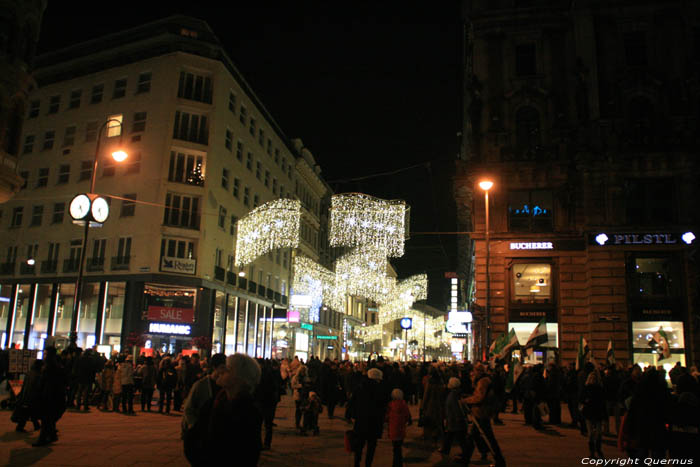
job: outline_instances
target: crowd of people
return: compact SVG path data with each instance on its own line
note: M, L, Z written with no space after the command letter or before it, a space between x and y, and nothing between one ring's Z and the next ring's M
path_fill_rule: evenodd
M56 423L67 408L85 412L93 408L135 416L134 402L138 400L142 412L181 413L184 453L192 465L207 465L235 449L242 465L257 465L261 451L272 448L275 413L282 396L288 393L294 399L294 425L299 436L320 436L319 417L324 413L330 417L347 420L346 449L354 455L354 464L371 466L378 441L385 433L392 442L393 466L403 466L402 447L407 425L418 423L426 447L449 457L453 444L461 446L461 462L468 465L476 449L484 460L490 456L498 467L506 464L492 425L501 423L500 412L522 413L525 423L538 431L562 424L562 406L568 409L572 426L586 436L591 458L603 458L603 436L617 436L619 449L631 458L692 458L700 437L700 375L694 367L687 369L679 364L669 372L670 385L663 369L586 364L579 369L573 364L565 368L554 363L526 366L515 372L502 362L475 363L411 362L389 362L380 357L358 362L311 358L308 362L292 359L254 359L239 353L228 357L219 353L208 358L192 355L138 357L116 353L107 358L90 349L82 351L73 345L59 353L52 347L46 349L43 360L37 360L27 374L12 417L21 433L29 420L40 433L35 447L58 441ZM409 404L417 406L418 420L412 420ZM157 389L157 404L152 403Z

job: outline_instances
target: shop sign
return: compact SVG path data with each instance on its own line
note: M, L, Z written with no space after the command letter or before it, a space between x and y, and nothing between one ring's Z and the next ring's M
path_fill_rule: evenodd
M293 294L290 298L290 305L296 307L307 307L307 308L312 306L312 297L308 295Z
M149 333L158 334L168 334L187 335L191 335L191 325L180 324L166 323L151 322L149 325Z
M653 305L647 304L636 304L630 305L634 321L683 321L682 312L681 313L682 308L676 304L670 304L657 304Z
M196 271L196 260L194 259L179 258L163 256L161 259L160 271L165 272L172 272L184 274L194 275Z
M509 318L510 322L538 322L545 317L547 322L557 322L555 309L551 308L543 309L517 308L511 307L509 311Z
M407 330L411 329L412 327L412 318L408 317L407 317L400 319L400 325L402 329Z
M300 315L299 311L295 310L290 310L288 311L287 312L287 321L290 323L296 323L300 322Z
M554 249L553 242L510 242L510 250L550 250Z
M337 336L317 335L316 338L322 340L337 340Z
M147 283L144 293L144 297L146 304L147 317L148 321L163 322L192 323L194 318L196 290L151 285Z
M313 325L305 323L301 323L300 327L303 329L310 330L308 331L313 331Z
M188 308L181 308L161 306L149 306L147 317L150 320L156 320L170 322L194 322L194 309Z
M593 233L589 235L589 243L593 245L606 246L631 245L663 245L692 244L695 239L695 235L691 232L680 233L676 232L648 233L608 233L601 232L597 233Z

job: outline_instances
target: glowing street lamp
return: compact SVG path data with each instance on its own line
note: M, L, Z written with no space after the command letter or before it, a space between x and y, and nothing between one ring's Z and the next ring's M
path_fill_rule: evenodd
M490 256L490 242L489 209L489 191L494 185L493 181L489 180L483 180L479 182L479 186L485 193L485 226L486 260L486 297L485 301L486 315L486 348L489 348L491 344L491 333L490 310L490 274L489 270Z

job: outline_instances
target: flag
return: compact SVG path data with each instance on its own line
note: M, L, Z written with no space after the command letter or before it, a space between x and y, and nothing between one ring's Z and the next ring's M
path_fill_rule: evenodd
M577 358L576 363L576 370L581 370L587 360L587 357L589 352L589 348L586 339L581 335L580 335Z
M489 348L489 357L492 357L498 354L501 350L504 345L504 341L506 338L506 334L504 333L497 338L492 342Z
M542 318L533 331L529 337L527 343L525 347L528 348L540 345L548 341L546 325L546 318Z
M610 339L608 344L607 351L607 360L608 364L613 365L615 365L616 362L614 350L614 345L612 339Z
M524 370L518 358L513 358L509 366L509 370L506 378L505 389L507 393L511 392L517 380Z
M659 357L659 361L670 357L671 354L667 336L662 327L657 331L649 343L650 346L655 347L660 355Z
M504 338L503 345L500 351L496 356L497 359L504 359L507 355L513 349L519 346L518 338L513 328L512 327L507 336L504 333Z

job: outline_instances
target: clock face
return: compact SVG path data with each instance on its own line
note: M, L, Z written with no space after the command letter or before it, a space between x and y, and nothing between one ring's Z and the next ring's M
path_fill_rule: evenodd
M93 200L91 210L93 219L97 222L102 223L106 220L109 214L109 206L105 198L98 197Z
M89 197L84 194L80 194L75 196L71 202L69 207L69 211L72 218L76 220L81 220L85 218L89 212L91 203Z

